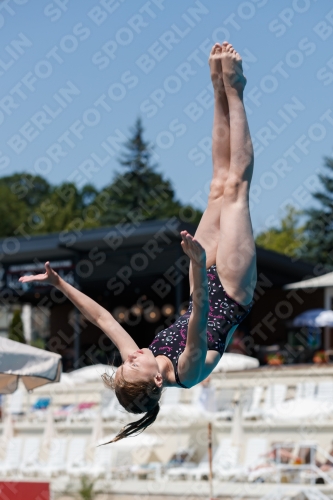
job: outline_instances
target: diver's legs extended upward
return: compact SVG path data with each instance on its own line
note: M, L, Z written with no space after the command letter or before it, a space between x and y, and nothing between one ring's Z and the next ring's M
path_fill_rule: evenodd
M195 238L202 244L206 251L207 263L207 268L216 263L216 256L219 239L220 225L221 203L225 185L228 175L230 164L230 135L229 108L224 86L222 70L222 46L219 44L215 44L212 49L209 59L210 73L214 91L214 118L212 136L212 150L213 172L207 207L202 217L195 234ZM192 280L190 271L190 287L192 292Z
M234 49L231 44L223 43L222 48L222 58L223 76L225 91L228 100L230 120L230 167L224 189L221 206L219 241L216 258L217 270L223 285L228 295L232 297L236 302L245 305L251 302L256 282L256 254L249 208L249 190L252 177L254 160L252 143L243 102L243 92L246 82L242 69L242 63L240 55Z

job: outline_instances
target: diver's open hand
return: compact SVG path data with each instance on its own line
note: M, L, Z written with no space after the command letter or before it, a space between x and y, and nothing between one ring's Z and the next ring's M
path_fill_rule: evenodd
M191 259L192 263L201 267L206 267L206 254L205 250L197 240L191 235L186 231L181 231L181 235L182 239L181 245L184 251L189 257Z
M38 282L45 282L54 286L58 286L60 281L60 277L59 276L51 267L49 262L46 262L45 265L46 272L43 274L34 275L28 276L24 276L20 278L19 277L19 281L23 283L40 281Z

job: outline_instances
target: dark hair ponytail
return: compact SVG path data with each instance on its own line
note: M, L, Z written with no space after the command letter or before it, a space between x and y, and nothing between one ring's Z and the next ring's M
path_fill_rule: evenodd
M113 443L127 437L136 435L142 432L148 427L154 423L160 410L159 400L162 393L162 388L157 387L154 381L148 382L139 381L137 382L126 382L121 371L117 381L115 379L114 375L103 374L102 379L105 385L114 390L119 402L128 412L136 414L145 413L145 415L139 420L128 424L118 433L114 439L105 444Z
M155 407L150 410L139 420L128 424L118 433L114 439L104 444L104 445L112 443L133 435L136 435L144 431L146 428L154 423L160 410L160 406L158 402Z

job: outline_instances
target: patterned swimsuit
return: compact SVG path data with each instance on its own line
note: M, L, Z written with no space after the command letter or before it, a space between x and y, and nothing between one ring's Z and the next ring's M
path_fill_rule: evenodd
M246 306L240 305L227 295L221 283L216 268L216 264L207 269L209 297L209 313L207 327L207 350L211 350L218 351L222 356L229 342L233 332L229 332L233 327L241 323L251 310L253 302ZM179 379L178 370L178 361L179 357L186 347L187 332L189 319L193 308L193 300L190 296L189 306L186 312L171 326L158 333L149 347L155 357L159 355L165 355L170 359L173 365L177 384L186 389Z

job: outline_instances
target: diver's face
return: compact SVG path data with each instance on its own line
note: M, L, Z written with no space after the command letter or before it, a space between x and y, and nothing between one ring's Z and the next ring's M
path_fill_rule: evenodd
M136 351L129 355L127 359L123 364L122 369L122 374L124 379L129 382L134 382L140 380L149 382L154 378L159 371L159 368L155 357L151 351L147 348L143 348Z

